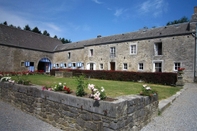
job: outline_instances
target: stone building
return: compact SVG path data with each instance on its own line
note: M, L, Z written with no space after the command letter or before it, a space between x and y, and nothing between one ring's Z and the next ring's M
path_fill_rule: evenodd
M68 68L75 69L98 70L120 70L125 71L148 72L177 72L178 68L181 67L185 68L184 80L190 82L194 81L197 77L197 48L196 44L197 26L197 8L196 6L190 22L156 28L140 30L136 32L127 33L104 37L100 35L93 39L76 42L69 44L63 44L57 39L52 38L31 32L9 27L4 25L0 25L0 55L1 59L0 68L0 72L6 71L43 70L47 73L52 68Z

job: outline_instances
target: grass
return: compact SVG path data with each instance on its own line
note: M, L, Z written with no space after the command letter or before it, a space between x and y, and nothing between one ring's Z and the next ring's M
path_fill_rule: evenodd
M99 87L103 86L105 89L107 97L115 98L115 97L124 95L135 94L139 94L139 93L141 90L143 84L146 84L146 83L131 82L117 81L104 80L92 79L86 79L87 83L93 84ZM20 79L23 79L30 80L32 84L44 86L51 87L56 84L60 82L65 83L71 90L75 91L77 86L77 82L75 78L58 78L53 76L43 75L25 75L20 77ZM149 86L153 89L157 90L157 91L159 95L159 100L165 99L171 96L181 89L182 88L172 87L174 86L169 86L154 84L147 84ZM16 80L18 79L17 76L12 76L12 79ZM90 92L87 88L85 92L90 93Z

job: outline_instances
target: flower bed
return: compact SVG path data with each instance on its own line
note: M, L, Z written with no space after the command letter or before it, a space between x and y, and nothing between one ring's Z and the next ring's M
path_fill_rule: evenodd
M41 86L30 86L24 85L14 84L7 82L0 82L0 98L5 101L9 102L27 112L57 127L67 130L109 130L113 131L130 130L139 130L151 120L151 118L157 115L158 105L158 96L154 95L153 97L136 95L123 96L116 98L117 100L111 102L107 101L100 101L88 98L80 97L69 94L45 90L43 90Z

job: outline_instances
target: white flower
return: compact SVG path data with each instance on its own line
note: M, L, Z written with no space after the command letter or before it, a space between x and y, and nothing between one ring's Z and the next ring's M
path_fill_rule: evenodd
M62 84L63 83L59 83L60 87Z
M94 92L98 90L99 89L94 88L93 90Z
M101 92L104 92L104 88L102 86L101 88Z
M94 99L96 100L100 100L100 92L98 90L94 95Z
M144 88L148 86L147 85L143 85Z
M93 90L95 85L93 84L88 84L88 88L89 90Z
M151 88L150 87L146 87L146 90L151 90Z

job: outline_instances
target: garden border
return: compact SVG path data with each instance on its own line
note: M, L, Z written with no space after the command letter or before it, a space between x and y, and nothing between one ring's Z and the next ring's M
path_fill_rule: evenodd
M82 130L110 131L135 130L140 130L144 126L151 121L152 118L158 115L158 95L152 97L136 95L132 95L124 96L117 97L117 100L111 102L107 101L96 101L89 98L79 97L69 94L44 90L43 91L41 86L31 86L15 84L10 83L6 82L0 82L0 98L5 101L9 102L14 105L18 107L22 110L43 120L55 126L64 130L69 130L73 131Z

